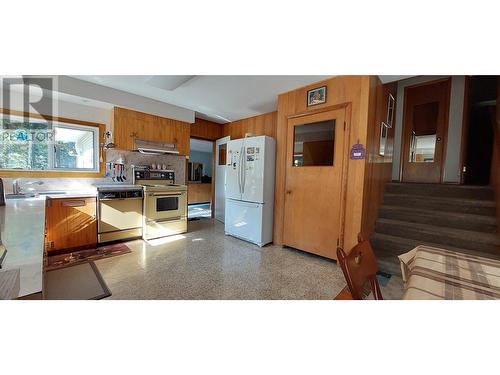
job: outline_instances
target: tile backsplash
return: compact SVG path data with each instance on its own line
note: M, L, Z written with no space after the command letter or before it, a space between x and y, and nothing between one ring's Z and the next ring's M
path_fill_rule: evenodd
M138 152L127 151L116 149L110 149L106 151L106 162L115 162L121 158L123 158L125 163L126 176L128 181L132 181L132 165L146 165L150 166L154 164L166 165L167 169L175 170L175 184L186 184L186 169L187 157L174 154L156 155L145 155Z
M167 168L175 171L175 184L186 184L186 165L187 161L186 157L174 154L158 155L144 155L137 152L128 151L116 149L106 150L106 162L115 162L121 158L124 160L127 179L124 184L132 184L132 165L138 165L165 164ZM93 187L95 184L116 183L112 181L111 176L104 178L22 178L21 182L28 181L44 181L43 185L37 185L31 186L38 191L53 191L57 190L72 191L83 191ZM3 178L5 193L12 193L12 184L15 178Z

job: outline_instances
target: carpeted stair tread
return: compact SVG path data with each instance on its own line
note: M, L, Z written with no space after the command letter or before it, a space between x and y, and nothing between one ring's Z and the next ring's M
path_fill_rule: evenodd
M455 198L462 198L482 200L494 200L494 190L489 186L454 185L446 184L433 184L411 183L397 183L393 182L386 185L386 193L406 194L424 196Z
M439 197L423 196L407 194L398 194L386 193L384 196L384 205L397 206L421 209L431 209L437 211L467 213L481 215L496 216L496 209L495 202L491 200L482 200L462 198Z
M459 212L436 211L438 210L405 207L388 205L383 205L380 209L379 218L398 220L416 223L428 224L438 226L482 232L489 233L496 233L498 229L496 217L487 215L482 215Z
M387 256L396 257L420 245L424 245L429 246L447 249L448 250L500 260L500 252L496 253L491 253L470 249L463 248L446 244L442 244L419 240L395 236L387 234L375 233L369 238L375 252L380 254L383 256Z
M491 253L497 253L500 249L500 241L497 233L486 233L461 229L451 228L412 222L379 218L376 222L376 232L379 233L429 242L438 244L442 244Z

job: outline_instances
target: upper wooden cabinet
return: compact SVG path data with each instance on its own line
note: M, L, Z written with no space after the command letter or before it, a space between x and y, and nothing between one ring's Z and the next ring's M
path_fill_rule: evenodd
M189 156L190 124L185 122L161 117L118 107L113 108L113 117L112 117L114 137L114 142L117 148L127 150L134 150L134 140L137 139L167 143L175 143L180 155Z
M191 132L190 134L192 138L195 138L214 141L224 136L224 125L212 122L207 120L196 118L195 123L191 124Z

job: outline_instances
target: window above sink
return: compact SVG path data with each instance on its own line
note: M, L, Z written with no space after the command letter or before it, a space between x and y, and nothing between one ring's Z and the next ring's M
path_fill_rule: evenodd
M75 120L56 118L45 118L35 115L25 115L11 111L1 110L0 117L0 176L4 177L59 177L71 175L75 177L94 177L102 174L103 157L100 142L105 129L105 125L84 122Z

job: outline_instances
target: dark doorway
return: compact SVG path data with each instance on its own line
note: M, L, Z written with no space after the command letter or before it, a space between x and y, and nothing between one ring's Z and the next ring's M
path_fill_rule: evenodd
M466 168L464 182L470 185L488 185L490 181L491 164L492 160L495 119L496 109L497 85L497 76L474 76L470 78L469 95L469 104L468 131L466 153L466 160L465 164Z

